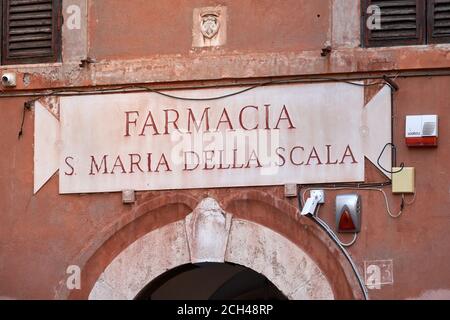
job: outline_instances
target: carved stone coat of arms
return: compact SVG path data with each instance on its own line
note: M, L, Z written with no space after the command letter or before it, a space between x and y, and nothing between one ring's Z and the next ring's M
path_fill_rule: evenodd
M206 12L201 15L201 25L200 29L204 37L208 39L211 39L215 37L220 29L219 14L214 12Z

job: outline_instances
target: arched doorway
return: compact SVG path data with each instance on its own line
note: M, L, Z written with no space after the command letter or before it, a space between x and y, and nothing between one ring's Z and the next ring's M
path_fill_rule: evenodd
M257 223L237 218L222 209L214 198L204 198L185 219L174 222L152 231L135 241L113 259L96 281L89 295L89 299L135 299L147 285L170 270L189 264L214 263L230 263L248 268L268 279L287 299L334 299L335 297L329 280L310 256L302 249L278 233Z
M287 299L278 289L274 284L263 275L243 266L229 263L201 263L199 264L187 264L170 270L151 281L148 285L143 288L135 298L137 300L285 300Z
M363 299L364 297L352 267L344 255L327 234L311 221L300 217L297 207L290 204L282 198L284 189L280 186L279 193L251 190L231 192L227 189L211 189L207 198L192 191L174 191L164 192L156 196L152 193L142 195L133 209L120 215L116 221L102 230L70 263L81 267L81 289L68 291L65 276L55 294L55 299L134 299L144 287L164 273L180 266L205 262L227 262L247 267L263 275L289 299ZM209 241L197 241L200 237Z

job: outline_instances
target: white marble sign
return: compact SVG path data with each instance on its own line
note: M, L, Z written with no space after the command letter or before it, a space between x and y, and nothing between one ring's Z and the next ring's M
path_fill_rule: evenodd
M390 120L390 88L384 87L365 107L363 88L343 83L321 83L265 86L225 98L206 101L191 101L179 100L152 93L138 93L60 97L59 125L55 125L56 118L41 115L46 108L37 103L36 140L40 148L36 150L35 171L35 193L44 184L53 168L47 168L45 154L58 154L60 193L114 192L126 189L151 190L248 186L360 181L364 181L364 156L374 161L385 144L391 141ZM171 95L200 98L220 96L239 91L239 88L170 91ZM390 155L386 154L382 161L386 168L390 168ZM47 142L50 137L58 137L53 146ZM56 134L47 130L59 130Z

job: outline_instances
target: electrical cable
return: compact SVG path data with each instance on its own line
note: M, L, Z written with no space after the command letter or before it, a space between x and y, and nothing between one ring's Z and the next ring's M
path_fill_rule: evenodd
M337 235L337 237L341 245L345 247L349 247L353 245L356 241L358 236L358 233L355 232L353 238L350 242L346 243L342 242L339 238Z
M366 287L364 282L353 260L346 249L341 243L337 237L334 233L329 227L329 226L320 219L315 217L314 215L308 215L309 219L310 218L320 226L330 237L338 246L343 253L346 258L349 262L356 276L361 289L363 293L364 297L365 300L369 300L369 297L367 287Z
M386 78L394 81L399 77L421 77L442 76L446 76L450 75L449 71L443 70L425 70L425 72L409 71L398 72L394 75L377 75L359 74L357 73L353 76L348 76L332 78L318 77L309 76L297 77L290 79L287 77L281 80L274 81L274 83L282 84L283 83L313 83L317 81L336 81L347 82L366 80L375 80L377 79L386 81ZM133 85L125 85L114 89L107 89L109 92L101 92L105 89L87 90L67 89L61 90L60 96L67 95L64 93L78 93L81 95L86 94L113 93L115 89L117 93L133 92L128 90ZM196 85L173 88L175 87L161 88L158 90L189 89L209 88L226 87L231 87L258 84L257 80L250 82L242 82L228 83L217 85ZM20 92L5 90L0 89L3 94L0 94L0 98L5 97L30 97L43 95L37 91L40 89L22 90L26 92ZM381 80L379 83L365 84L367 86L382 84ZM359 86L360 84L352 83Z
M405 195L402 193L402 200L399 212L395 215L391 212L388 199L386 193L383 189L374 187L363 187L363 185L369 185L369 183L364 184L358 184L352 187L344 184L344 186L337 187L327 187L323 185L314 185L314 187L307 187L302 192L302 186L299 187L297 196L300 210L302 210L305 195L307 191L318 188L329 190L360 190L377 191L383 194L385 200L386 210L390 217L397 218L402 214L405 204L410 205L414 203L416 198L416 193L414 193L413 199L407 203L405 200ZM351 257L345 248L354 244L357 239L357 233L355 233L353 239L348 243L343 243L330 227L323 220L318 217L319 204L314 215L307 215L322 228L339 247L349 262L357 278L366 300L369 300L368 291L363 280ZM389 185L389 181L378 183L372 183L372 185L376 185L382 187Z
M335 240L339 242L339 244L343 246L344 247L349 247L353 245L356 242L358 235L355 231L353 238L350 242L346 243L343 243L339 238L335 232L331 229L325 221L321 219L316 215L314 215L314 217L326 226L329 232L332 233L335 238Z
M202 98L182 97L170 94L157 89L142 85L135 85L123 86L115 88L107 88L91 90L71 89L63 89L51 90L45 93L22 94L12 95L8 92L5 94L0 94L0 97L23 96L34 96L37 100L43 97L51 95L60 96L64 96L78 94L96 94L119 93L123 92L125 89L128 92L149 91L166 97L184 101L209 101L222 99L243 93L263 86L279 84L302 82L329 81L345 83L351 85L364 87L368 87L385 84L392 86L383 78L378 78L384 80L366 84L359 82L328 77L318 77L316 78L312 78L306 79L302 78L285 80L272 80L255 84L249 87L227 94L218 96ZM214 88L222 86L216 85L218 86L213 86Z
M348 252L334 233L324 221L314 215L308 215L308 217L321 227L336 244L340 249L349 263L357 279L365 300L369 300L369 296L368 291L360 274L356 266ZM297 195L299 207L301 208L303 207L302 198L299 192Z
M138 88L151 92L170 98L178 100L187 101L210 101L222 99L241 94L259 87L270 84L273 84L273 82L267 82L261 84L255 85L241 90L227 94L224 95L204 98L202 98L182 97L173 95L157 90L153 89L149 87L141 86L137 86L134 88Z
M391 180L384 180L386 181L378 182L369 182L357 183L353 182L335 183L329 183L309 184L299 185L300 190L304 188L312 188L317 189L321 187L338 188L342 187L343 188L347 187L352 188L358 188L356 189L367 187L382 188L388 186L392 184Z
M203 98L183 97L178 96L145 86L139 86L133 85L114 88L95 90L91 90L63 89L51 90L45 93L39 94L33 94L34 98L29 101L25 102L25 105L31 106L31 104L40 99L47 96L65 96L72 95L75 93L80 95L87 94L97 94L118 93L124 90L133 90L133 89L146 91L161 95L170 98L185 101L210 101L222 99L241 94L260 87L270 85L286 83L292 83L296 81L304 82L304 78L300 79L282 80L272 80L256 84L246 88L230 93L223 95ZM312 78L309 80L320 81L332 81L345 83L357 86L368 87L376 85L380 85L385 83L391 86L390 82L386 80L387 76L383 76L384 83L381 81L367 84L334 78L326 78L322 77L318 78ZM19 140L23 134L23 129L25 117L25 108L24 106L23 117L18 135ZM11 96L8 94L0 94L0 97ZM19 96L27 96L25 95L16 95Z
M415 202L416 198L416 193L413 194L413 199L410 201L408 203L405 199L405 194L402 194L402 198L406 205L411 205Z
M401 172L404 168L404 163L402 162L399 169L395 171L385 169L382 165L381 166L380 160L387 146L391 146L391 148L393 151L393 162L395 167L396 165L396 147L393 143L389 142L390 143L386 143L377 159L377 163L380 168L384 171L391 174L397 173Z
M19 132L18 135L18 139L20 139L21 138L23 134L23 130L25 118L25 114L27 110L29 111L34 104L35 102L44 97L50 96L58 93L60 91L58 90L54 91L53 91L43 94L42 95L25 102L24 105L23 110L22 119Z
M337 240L341 245L345 247L349 247L353 245L356 242L358 235L355 231L353 238L350 242L346 243L342 242L337 235L336 233L335 236ZM328 224L323 220L319 217L319 215L320 203L319 203L313 215L318 219L328 226ZM330 229L332 228L329 228L331 232L334 232Z
M379 188L367 187L356 188L348 187L339 187L335 188L331 187L320 187L321 189L330 190L370 190L379 192L383 194L385 202L386 208L386 210L389 216L393 218L397 218L400 217L403 211L403 204L400 209L400 210L397 214L393 214L391 211L388 199L386 194L385 191ZM315 188L308 188L304 189L301 195L301 198L303 202L304 200L304 196L307 191L314 189Z
M25 114L27 110L31 110L31 107L32 103L28 101L24 103L22 114L22 118L20 128L18 135L18 139L20 139L21 138L23 134L23 130L25 119Z
M285 80L275 81L277 80L270 80L272 81L265 82L246 88L245 89L228 94L220 96L211 97L205 98L196 98L182 97L169 94L160 91L144 86L135 86L135 88L139 88L170 98L187 101L208 101L217 100L233 96L264 86L277 84L286 83ZM351 85L367 87L375 85L386 84L390 85L386 82L379 82L367 84L343 80L339 80L331 78L315 78L315 80L333 81L345 83Z

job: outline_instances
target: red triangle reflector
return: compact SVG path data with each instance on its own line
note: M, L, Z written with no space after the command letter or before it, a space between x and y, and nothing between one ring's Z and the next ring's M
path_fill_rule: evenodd
M344 211L341 216L339 223L339 230L344 231L344 230L347 231L354 230L356 229L351 216L348 210L344 210Z

